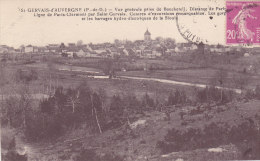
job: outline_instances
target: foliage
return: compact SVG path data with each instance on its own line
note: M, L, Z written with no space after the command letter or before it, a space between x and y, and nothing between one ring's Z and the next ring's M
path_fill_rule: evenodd
M260 85L257 85L255 89L251 90L251 89L246 90L245 97L243 98L248 99L256 99L260 100Z
M100 96L89 88L86 83L82 83L78 88L65 90L61 87L57 88L54 95L42 100L39 105L40 110L32 113L28 118L28 124L26 128L26 133L27 138L34 140L45 139L50 139L58 137L65 131L72 128L77 128L81 123L85 123L95 131L97 126L97 123L101 124L101 128L105 122L104 116L101 104L102 101Z
M219 125L215 123L208 124L210 125L205 125L203 129L190 128L185 131L181 131L174 128L168 131L167 135L165 136L163 141L157 141L157 148L161 149L162 153L166 153L180 151L192 150L200 148L205 148L216 147L220 145L227 144L231 143L240 146L246 139L249 145L249 143L255 148L252 153L251 157L245 159L255 159L260 157L258 151L260 149L260 145L258 140L260 133L256 125L249 122L244 122L236 126L231 126L226 124Z
M198 90L196 94L197 99L196 100L196 101L201 103L216 102L226 103L232 101L235 96L234 92L229 90L227 90L219 89L215 87L207 87L204 89Z
M16 150L16 142L14 136L10 136L12 137L12 139L9 143L8 147L7 148L5 147L1 147L8 150L6 154L4 156L3 152L1 155L3 156L1 156L4 161L27 161L28 159L26 154L22 155L19 154ZM8 136L4 136L5 140L7 137ZM4 141L1 141L1 146L3 142Z
M172 91L168 97L168 101L167 103L168 105L172 105L183 104L187 102L187 98L186 94L184 90L178 90L178 89L173 93Z
M20 69L18 69L15 74L15 78L16 82L20 82L27 83L31 81L36 80L38 79L38 75L36 71L37 70L31 69L27 71L24 71Z
M21 155L15 151L13 149L12 151L8 151L6 155L2 155L3 160L6 161L27 161L28 160L27 155Z
M101 156L97 155L97 153L92 149L85 149L81 150L80 154L76 157L76 161L123 161L124 159L124 158L120 156L113 153L106 153L105 155Z
M142 104L141 109L146 108L144 109L151 108L152 106L152 109L155 105L154 101L148 94L147 92L143 97L142 100Z
M255 92L256 98L260 100L260 85L257 85L255 89Z
M115 63L113 59L103 59L105 60L101 60L98 64L100 64L101 68L103 71L105 75L109 75L110 77L114 77L115 75L115 69L116 71L115 67Z

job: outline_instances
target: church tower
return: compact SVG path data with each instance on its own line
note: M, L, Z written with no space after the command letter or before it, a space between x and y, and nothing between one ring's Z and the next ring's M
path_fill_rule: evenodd
M151 40L151 34L148 30L148 28L144 34L144 41L146 41L146 42Z

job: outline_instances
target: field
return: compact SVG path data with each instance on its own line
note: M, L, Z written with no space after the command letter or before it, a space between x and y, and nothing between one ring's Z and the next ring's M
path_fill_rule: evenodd
M52 124L55 119L61 115L65 115L74 119L89 116L81 111L74 114L74 106L79 107L84 106L73 102L74 98L81 94L80 91L89 92L92 103L91 107L101 106L92 102L94 96L100 99L102 110L99 115L95 111L97 124L99 125L98 118L104 128L102 132L97 132L97 125L93 131L92 119L71 125L67 124L62 125L63 133L50 139L38 138L32 141L27 136L25 124L20 125L23 119L19 117L13 120L13 127L7 123L2 126L1 131L2 156L8 157L11 141L15 138L15 148L19 155L27 154L28 160L83 160L97 161L110 160L142 161L171 160L217 160L260 159L256 151L260 149L251 139L243 135L237 135L237 141L220 140L229 137L229 133L218 136L210 134L220 132L222 126L233 135L243 127L253 131L252 137L259 137L260 103L257 86L260 81L260 55L254 55L247 57L233 55L229 56L186 55L160 59L139 59L135 60L124 58L119 60L87 59L79 59L61 58L56 55L36 55L32 57L23 57L17 60L9 60L1 61L1 105L7 109L3 110L4 117L3 122L9 122L16 113L9 109L11 107L24 109L21 114L25 116L27 111L29 120L34 120L30 128L34 128L34 122L48 121ZM64 109L73 107L73 112L65 110L65 114L55 109L61 106L56 104L53 113L44 111L44 105L52 104L52 99L56 100L57 90L60 88L64 89L64 97L69 97L73 105L64 105ZM222 88L205 88L166 83L150 80L127 79L123 77L156 78L166 80L171 80L186 83L194 83L213 86ZM118 109L120 117L110 112L114 106ZM106 71L109 67L115 74L110 79ZM182 142L173 141L170 136L180 137ZM231 93L232 89L241 89L242 93ZM114 127L110 126L110 122L115 121L120 126ZM85 92L82 102L89 97ZM199 130L197 135L188 130ZM48 132L44 135L32 133L32 135L48 136ZM209 139L199 141L204 135ZM178 133L182 133L186 138L182 138ZM11 103L13 101L17 101L17 106ZM44 119L37 120L37 116ZM207 129L216 129L214 132Z

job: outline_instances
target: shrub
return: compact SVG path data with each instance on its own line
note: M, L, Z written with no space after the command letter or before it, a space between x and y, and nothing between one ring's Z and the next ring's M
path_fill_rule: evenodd
M171 92L168 98L168 100L167 104L170 105L174 105L187 103L187 96L184 90L178 90L178 89L173 93Z
M155 104L153 99L146 93L143 97L142 100L142 106L146 108L154 107Z
M257 85L255 89L255 94L257 99L260 99L260 85Z
M157 142L157 148L161 149L162 153L166 153L179 151L192 150L199 148L204 148L215 147L224 144L230 144L230 143L234 144L239 145L246 140L255 148L252 157L248 158L250 159L259 157L257 150L260 149L260 144L259 139L260 133L256 126L248 122L244 122L237 126L230 126L226 124L222 125L218 125L214 123L207 125L202 129L197 129L191 128L185 131L182 131L174 129L169 130L163 140Z
M18 69L15 74L15 80L18 82L22 82L26 83L31 81L36 80L38 79L38 75L36 70L32 69L25 71L24 71L20 69Z
M95 151L92 149L84 149L84 151L83 149L77 157L76 156L76 161L123 161L124 159L124 158L120 156L113 153L107 153L103 156L101 156L97 155Z
M26 153L25 155L21 155L19 154L15 151L8 151L7 154L2 156L3 160L6 161L27 161L28 159Z
M229 90L219 89L215 87L207 87L204 89L198 90L196 95L197 99L198 102L203 103L212 102L212 101L216 102L227 103L233 100L234 96L235 96L234 92Z

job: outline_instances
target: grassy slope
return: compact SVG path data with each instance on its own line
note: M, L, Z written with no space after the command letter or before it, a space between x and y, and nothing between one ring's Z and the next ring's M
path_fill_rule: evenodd
M201 127L212 122L216 122L220 123L226 122L231 125L237 125L239 122L246 121L246 118L254 118L255 114L260 115L260 100L253 100L248 102L234 102L224 106L215 107L210 111L208 113L213 116L210 120L205 120L204 114L192 115L187 115L183 118L189 124L185 126L181 125L182 121L178 113L179 113L181 109L176 110L175 112L171 113L171 121L165 121L165 114L160 112L146 112L145 115L139 115L138 120L146 120L145 125L141 125L132 131L122 127L118 129L109 130L101 134L96 135L90 134L88 130L83 128L75 131L73 130L69 132L64 136L57 140L53 144L39 143L30 146L34 148L31 160L32 159L49 160L71 160L84 148L95 149L97 153L101 155L105 153L115 153L124 156L130 161L137 160L143 161L146 157L153 161L160 160L164 161L180 158L187 160L222 160L237 159L240 153L235 145L226 145L220 146L226 150L222 153L218 153L208 152L207 149L198 149L190 151L172 153L166 156L161 154L159 149L156 146L157 141L162 140L168 130L174 127L181 130L184 130L190 127ZM226 109L222 112L217 112L218 108ZM189 109L195 107L183 107Z

